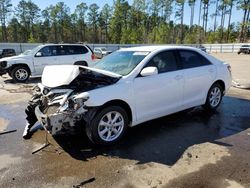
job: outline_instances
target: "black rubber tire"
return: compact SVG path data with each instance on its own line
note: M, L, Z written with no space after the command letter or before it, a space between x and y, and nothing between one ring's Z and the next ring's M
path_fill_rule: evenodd
M122 107L118 106L108 106L99 111L90 122L89 125L86 126L86 133L89 139L96 145L112 145L118 142L122 137L126 131L128 126L129 121L127 113ZM100 138L99 134L98 133L98 126L100 121L104 115L112 111L116 111L120 113L123 117L124 122L124 126L122 131L118 138L112 141L106 141Z
M21 82L21 83L25 82L29 79L30 75L30 72L28 68L24 66L20 66L22 65L14 67L11 71L11 75L12 79L16 82ZM22 69L26 71L28 75L27 74L27 78L20 80L20 79L16 77L16 72L21 69Z
M78 61L74 63L74 65L87 66L88 66L88 63L85 61Z
M216 83L212 85L209 90L207 95L206 102L202 107L207 110L210 111L215 111L219 106L222 100L223 96L223 90L221 85L217 83ZM219 88L221 93L221 97L219 103L215 106L211 106L209 98L211 93L211 92L215 87Z

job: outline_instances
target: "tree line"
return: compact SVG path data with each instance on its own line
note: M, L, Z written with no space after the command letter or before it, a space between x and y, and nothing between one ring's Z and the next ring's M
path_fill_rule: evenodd
M106 4L101 8L95 3L88 5L82 2L76 6L75 10L71 12L69 7L63 2L59 2L55 5L50 5L42 11L32 0L21 0L16 7L13 7L11 0L0 0L0 42L36 42L47 43L70 42L105 43L135 44L138 43L177 44L186 43L190 44L201 43L217 43L240 42L246 42L250 36L250 0L135 0L130 4L125 0L114 0L113 5ZM241 21L236 23L231 22L233 16L236 12L233 12L235 6L238 10L236 14L241 13ZM184 18L186 14L185 2L191 13L189 24L184 24ZM199 17L196 23L194 17Z

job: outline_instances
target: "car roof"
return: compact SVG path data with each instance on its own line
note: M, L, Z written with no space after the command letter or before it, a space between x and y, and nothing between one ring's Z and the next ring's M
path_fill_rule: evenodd
M43 44L40 46L60 46L64 45L67 46L65 45L70 46L74 45L79 46L88 46L84 44L71 43L73 44L68 43L64 43L60 44L61 43L55 44L51 43L49 44Z
M125 48L121 48L120 51L142 51L151 52L157 50L157 51L160 50L164 50L179 49L184 49L193 50L197 51L197 48L185 46L174 46L162 45L160 46L143 46L135 47Z

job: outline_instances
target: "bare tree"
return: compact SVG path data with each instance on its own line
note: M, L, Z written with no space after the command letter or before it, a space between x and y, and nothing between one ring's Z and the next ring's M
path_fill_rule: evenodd
M3 41L7 41L7 36L6 25L6 21L8 16L11 11L11 9L12 5L10 0L0 0L0 18L1 22L2 34L2 39Z
M244 42L245 40L245 32L247 31L245 31L247 27L247 21L248 23L247 16L249 20L249 12L248 14L250 7L250 0L238 0L239 6L239 8L243 10L243 20L242 18L241 28L239 36L239 40L240 42Z
M227 36L226 40L228 43L230 33L230 29L231 21L232 12L234 0L230 0L229 5L230 3L229 14L228 23L227 32Z
M189 24L190 30L193 25L194 17L194 13L195 1L197 0L189 0L188 3L191 9L190 26Z

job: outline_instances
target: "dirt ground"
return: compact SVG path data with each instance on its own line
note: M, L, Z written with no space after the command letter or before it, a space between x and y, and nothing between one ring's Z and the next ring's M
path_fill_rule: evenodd
M35 154L31 152L45 143L45 133L39 124L33 129L34 133L30 140L22 140L22 134L25 124L25 115L24 110L31 95L31 89L41 78L33 78L26 84L15 84L8 76L0 79L0 131L16 129L18 131L7 134L0 135L0 187L82 187L122 187L131 188L148 187L152 188L161 187L171 188L204 187L220 188L229 187L250 187L250 90L232 87L224 98L220 107L215 113L208 113L199 107L188 113L182 112L148 122L130 129L120 143L115 146L98 148L91 144L83 133L53 137L48 136L50 146ZM250 55L225 54L212 54L218 58L224 60L232 65L233 79L244 85L250 84Z

